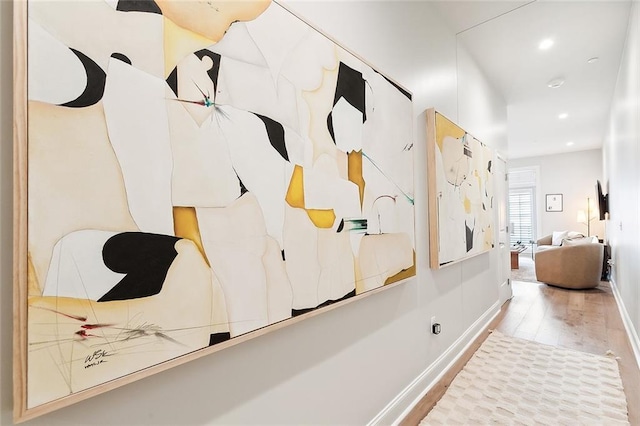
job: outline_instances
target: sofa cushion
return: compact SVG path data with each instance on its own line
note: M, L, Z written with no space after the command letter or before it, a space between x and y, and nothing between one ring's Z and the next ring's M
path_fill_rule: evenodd
M555 246L559 246L561 245L563 240L567 237L569 232L567 231L554 231L552 235L552 245Z

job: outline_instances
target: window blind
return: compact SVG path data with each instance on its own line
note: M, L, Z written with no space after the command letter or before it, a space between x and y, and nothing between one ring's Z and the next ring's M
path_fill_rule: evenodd
M535 217L534 213L535 199L534 195L535 191L535 187L522 187L518 188L511 188L509 191L509 209L511 226L510 235L510 244L513 245L519 242L526 244L534 240L535 230Z

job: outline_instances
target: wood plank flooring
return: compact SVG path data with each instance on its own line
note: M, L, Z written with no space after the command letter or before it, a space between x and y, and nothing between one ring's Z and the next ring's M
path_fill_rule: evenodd
M504 305L500 314L489 327L497 329L504 334L555 346L601 355L611 351L616 355L627 400L630 425L640 426L640 373L610 286L608 282L602 282L597 288L588 290L569 290L553 287L538 283L513 281L512 285L514 297ZM488 335L484 333L461 358L456 364L425 396L401 423L402 426L410 426L418 424L442 396L455 376L463 367Z

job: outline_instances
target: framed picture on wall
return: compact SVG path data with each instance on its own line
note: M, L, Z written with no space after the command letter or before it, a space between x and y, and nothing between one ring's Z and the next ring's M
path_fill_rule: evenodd
M546 212L563 212L563 194L546 194Z
M315 315L330 305L344 305L415 275L412 94L276 2L245 1L216 7L207 2L155 1L26 1L15 3L15 213L14 395L16 420L26 420Z
M437 269L489 251L494 247L494 217L493 210L494 202L493 175L492 166L494 154L491 149L432 107L427 112L427 155L430 252L430 268Z

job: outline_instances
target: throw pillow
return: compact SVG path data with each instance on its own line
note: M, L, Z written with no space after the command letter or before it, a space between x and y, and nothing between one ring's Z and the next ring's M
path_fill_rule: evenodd
M552 235L552 245L556 246L560 246L562 243L563 239L565 239L568 235L568 231L554 231Z
M585 236L584 234L577 232L573 231L569 231L567 236L566 239L571 239L584 238Z
M570 239L566 239L564 240L562 245L565 246L571 246L587 244L598 243L598 241L597 237L587 237L589 238Z

